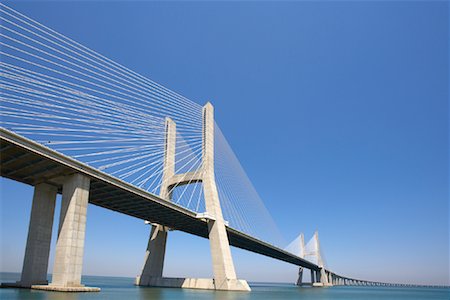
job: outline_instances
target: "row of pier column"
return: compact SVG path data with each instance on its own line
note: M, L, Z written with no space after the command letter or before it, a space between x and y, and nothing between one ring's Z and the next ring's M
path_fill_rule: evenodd
M342 277L331 272L323 269L314 270L310 269L311 283L303 283L303 271L304 269L300 266L298 279L296 285L300 286L305 285L310 285L316 287L339 286L378 286L401 287L405 287L413 285L387 283L367 281L348 278Z

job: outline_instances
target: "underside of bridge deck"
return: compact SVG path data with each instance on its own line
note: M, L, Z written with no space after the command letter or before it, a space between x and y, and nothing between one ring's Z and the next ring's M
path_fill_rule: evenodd
M0 176L34 186L40 183L45 183L55 186L61 194L64 177L76 173L81 173L88 176L91 180L89 196L89 203L144 220L160 224L170 228L206 238L208 237L208 228L206 219L197 218L196 213L167 201L86 165L46 147L4 129L0 129ZM277 247L264 242L234 229L227 227L227 232L229 239L230 245L310 269L319 270L318 266L296 256Z

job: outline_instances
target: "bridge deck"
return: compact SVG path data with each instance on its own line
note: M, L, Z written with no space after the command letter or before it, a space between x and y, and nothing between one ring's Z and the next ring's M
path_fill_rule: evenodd
M206 220L196 218L196 213L153 195L132 185L80 162L3 128L0 128L0 176L32 185L44 182L57 186L61 193L64 176L76 173L82 173L91 178L89 203L141 219L164 225L174 229L193 234L207 239L208 231ZM280 260L314 270L319 270L318 266L297 256L234 229L227 227L227 231L230 243L233 246Z

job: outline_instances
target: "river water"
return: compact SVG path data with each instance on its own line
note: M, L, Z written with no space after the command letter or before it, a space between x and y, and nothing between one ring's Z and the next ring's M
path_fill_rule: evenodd
M407 288L385 287L357 287L343 286L327 288L315 288L305 287L299 288L292 284L266 283L250 283L252 291L248 293L242 292L224 292L163 288L153 288L137 287L133 285L134 278L87 276L83 276L82 280L84 284L101 288L101 292L95 293L69 293L49 292L33 290L5 288L0 290L0 299L6 299L75 300L122 299L126 300L141 299L169 300L190 299L245 300L268 299L278 299L327 300L425 300L450 300L450 289L438 288ZM21 275L17 273L0 273L0 282L15 282Z

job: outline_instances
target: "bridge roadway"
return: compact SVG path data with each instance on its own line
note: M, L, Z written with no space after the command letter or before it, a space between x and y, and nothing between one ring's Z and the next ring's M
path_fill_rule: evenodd
M207 220L198 217L196 213L159 197L60 153L6 129L0 127L0 176L34 186L39 183L45 182L56 186L61 194L63 180L65 176L76 173L82 173L91 179L89 198L89 203L144 220L163 225L175 230L186 232L194 235L206 238L208 237ZM262 241L237 230L226 227L230 245L316 271L320 270L319 266L275 246Z

